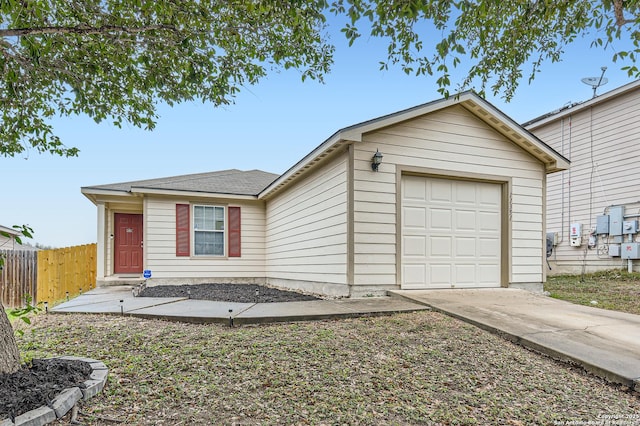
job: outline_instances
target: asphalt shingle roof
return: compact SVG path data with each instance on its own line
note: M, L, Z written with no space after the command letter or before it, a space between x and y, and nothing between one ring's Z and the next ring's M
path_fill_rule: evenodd
M85 187L82 189L94 189L130 192L133 187L143 189L183 191L240 195L249 195L253 196L258 194L280 175L258 170L245 171L234 169L220 171L143 180Z

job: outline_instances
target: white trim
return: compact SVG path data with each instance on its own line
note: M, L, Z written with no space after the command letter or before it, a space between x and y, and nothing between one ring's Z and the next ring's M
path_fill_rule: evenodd
M531 133L472 91L468 91L445 99L441 99L341 129L307 155L267 187L258 195L258 199L263 199L271 195L289 184L304 172L311 168L341 145L362 142L364 134L449 107L457 104L461 105L488 125L506 137L545 165L547 173L568 169L570 165L569 161Z
M548 123L576 113L612 99L637 89L640 87L640 80L635 81L603 94L584 102L573 104L565 108L551 112L547 114L524 123L521 125L526 129L530 131L543 126Z

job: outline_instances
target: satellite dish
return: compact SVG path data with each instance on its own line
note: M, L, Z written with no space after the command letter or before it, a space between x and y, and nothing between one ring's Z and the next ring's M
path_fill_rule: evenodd
M601 67L602 73L600 77L590 77L582 78L581 80L583 83L588 85L592 87L593 91L593 96L595 99L597 88L608 83L608 79L604 77L604 73L605 73L607 68L605 67Z
M604 78L596 77L585 77L587 78L582 78L581 81L586 84L592 86L592 88L597 88L602 85L604 85L608 83L608 79L603 77Z

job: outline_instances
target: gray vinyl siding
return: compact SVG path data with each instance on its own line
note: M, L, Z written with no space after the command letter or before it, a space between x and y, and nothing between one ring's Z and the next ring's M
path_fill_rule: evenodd
M508 266L510 283L541 283L543 279L543 223L542 198L546 175L543 164L520 149L461 106L454 106L365 135L364 143L355 143L354 186L354 286L364 286L360 293L375 292L375 288L388 288L397 286L398 269L396 253L402 248L397 247L397 215L396 210L399 170L408 169L436 171L445 177L455 178L461 175L491 176L509 183L511 203L511 219L509 223L509 234L501 237L510 240ZM384 156L378 172L371 171L371 158L377 148Z
M637 165L638 133L640 129L640 90L635 89L629 92L575 112L537 127L530 126L530 130L543 141L571 160L571 170L549 175L547 191L547 231L558 233L560 242L549 259L552 269L548 274L563 273L577 273L622 267L626 267L626 261L608 256L605 239L599 239L597 248L587 249L587 242L590 230L596 223L596 217L604 212L606 207L613 205L625 205L627 214L638 214L640 206L640 175L634 171ZM569 243L569 228L571 223L581 223L583 227L583 246L571 247Z
M347 154L343 153L331 160L291 187L267 201L266 247L267 276L270 283L303 288L300 283L316 283L306 284L308 289L319 291L326 284L333 288L329 293L347 295Z

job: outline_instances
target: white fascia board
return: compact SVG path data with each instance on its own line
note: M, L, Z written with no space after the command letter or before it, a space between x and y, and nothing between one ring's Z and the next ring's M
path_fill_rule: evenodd
M0 225L0 232L3 232L13 236L16 236L20 234L20 232L13 228L11 228Z
M173 196L207 198L223 199L242 200L257 200L258 196L221 193L216 193L192 191L161 189L139 187L131 186L131 194L147 194Z
M534 118L534 119L524 123L523 126L528 130L533 130L543 126L549 123L577 113L583 110L613 99L628 92L635 90L640 87L640 80L635 81L603 94L584 102L574 104L565 108L547 114L538 119Z
M497 131L501 133L544 164L547 172L550 173L568 169L570 165L570 161L557 152L552 148L516 122L486 100L476 95L471 96L467 96L461 101L461 105ZM522 146L527 144L534 148L533 152L528 146ZM521 143L526 140L526 144Z
M332 151L340 144L350 140L345 137L343 131L339 131L335 133L328 139L304 157L294 165L258 194L257 198L262 199L303 171L309 168L314 162L323 157L325 153Z
M121 190L113 190L101 189L86 187L81 187L81 193L86 197L93 203L97 206L98 198L102 198L102 196L111 197L117 196L118 197L134 197L130 192Z

